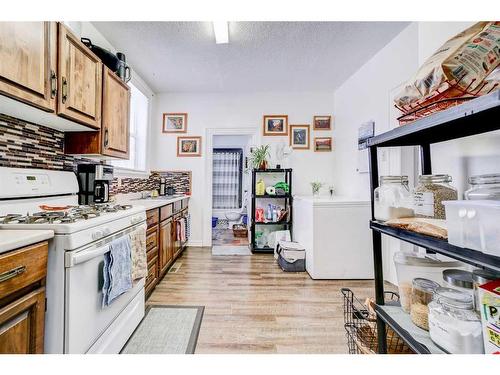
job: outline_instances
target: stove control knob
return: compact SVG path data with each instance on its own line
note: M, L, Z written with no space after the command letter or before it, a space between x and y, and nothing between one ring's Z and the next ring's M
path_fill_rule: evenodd
M106 228L103 229L103 235L107 236L108 235L112 232L111 231L110 229L106 227Z
M92 232L92 237L95 241L96 240L103 237L104 235L103 231L99 230Z
M141 217L135 217L131 219L131 224L136 224L140 222L141 221Z

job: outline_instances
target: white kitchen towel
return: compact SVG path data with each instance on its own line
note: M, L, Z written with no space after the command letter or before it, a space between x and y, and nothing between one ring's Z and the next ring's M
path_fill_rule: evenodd
M147 277L148 272L147 267L146 240L146 228L142 226L130 233L131 249L132 273L132 281L140 278Z
M108 252L104 254L104 261L103 274L104 278L103 293L102 307L110 305L114 300L127 291L132 288L131 265L131 251L130 236L124 236L111 242Z

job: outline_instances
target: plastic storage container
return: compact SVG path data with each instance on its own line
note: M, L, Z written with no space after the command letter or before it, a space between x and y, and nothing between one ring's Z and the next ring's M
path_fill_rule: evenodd
M395 219L414 216L412 197L408 184L408 176L380 176L380 186L375 189L374 194L374 216L376 220L385 221L392 219Z
M470 176L469 181L470 188L464 194L466 200L500 200L500 174L484 174L486 175Z
M412 253L398 252L394 256L394 260L396 267L399 289L401 307L405 312L410 313L411 300L412 282L414 278L425 278L433 281L439 284L442 283L442 274L444 270L452 268L457 269L464 269L464 264L458 261L440 261L433 258L420 256Z
M500 201L482 200L468 201L464 199L459 201L448 201L444 202L446 209L446 220L448 231L448 242L452 245L474 249L491 255L500 256L500 232L499 228L500 218Z
M461 292L455 289L445 288L438 288L435 292L434 300L428 305L429 313L429 330L430 336L433 342L446 351L453 354L479 354L484 353L484 348L482 334L482 328L480 318L473 308L472 298L469 294Z

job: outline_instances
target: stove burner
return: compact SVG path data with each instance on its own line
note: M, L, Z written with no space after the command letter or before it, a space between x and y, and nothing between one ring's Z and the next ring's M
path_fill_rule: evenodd
M102 214L116 212L132 208L132 205L112 205L105 203L104 204L84 205L74 207L66 211L43 211L25 215L17 214L8 214L4 216L0 216L0 224L43 224L47 223L51 224L68 223L73 223L80 220L86 220L98 217Z

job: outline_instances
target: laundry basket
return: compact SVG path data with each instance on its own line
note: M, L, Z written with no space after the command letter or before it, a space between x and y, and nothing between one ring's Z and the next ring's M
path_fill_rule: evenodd
M376 316L370 307L363 303L355 297L353 292L348 288L342 288L341 292L343 295L344 321L344 327L346 331L349 354L374 354L378 353L377 329ZM413 352L395 332L388 326L386 330L387 344L387 354L413 354ZM385 292L386 301L399 301L399 295L393 292Z

